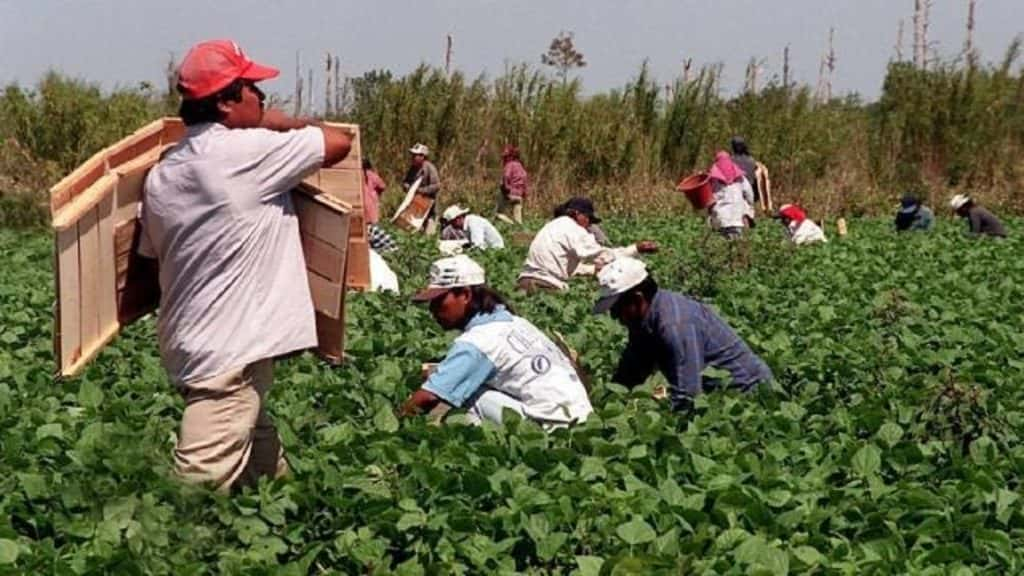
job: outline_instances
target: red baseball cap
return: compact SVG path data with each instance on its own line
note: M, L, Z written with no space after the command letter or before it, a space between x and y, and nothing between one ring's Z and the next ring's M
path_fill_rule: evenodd
M256 63L246 57L239 46L231 40L213 40L200 43L192 47L179 66L178 81L183 98L187 100L201 99L216 93L238 79L257 81L273 78L279 75L278 69Z

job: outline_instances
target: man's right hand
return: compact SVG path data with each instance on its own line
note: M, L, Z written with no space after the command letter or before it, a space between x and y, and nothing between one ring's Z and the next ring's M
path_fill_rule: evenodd
M638 252L643 253L650 253L657 252L659 248L657 243L653 241L646 240L637 242L636 246Z

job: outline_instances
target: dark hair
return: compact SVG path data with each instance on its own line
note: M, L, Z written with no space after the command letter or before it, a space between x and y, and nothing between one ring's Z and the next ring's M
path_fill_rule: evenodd
M365 170L369 170L373 169L373 166L369 157L364 156L362 160L362 169Z
M475 316L482 313L487 314L493 313L499 306L504 306L510 313L514 313L502 295L492 288L486 285L478 285L462 289L470 291L471 297L471 301L467 309L467 312L463 320L463 327L467 323Z
M748 155L750 154L748 146L743 138L739 137L733 137L730 142L733 153L737 155Z
M200 99L191 100L183 99L179 108L179 115L186 126L215 122L219 122L223 116L217 104L224 102L240 102L242 98L242 90L246 80L237 79L216 93ZM178 91L184 94L184 89L179 84Z

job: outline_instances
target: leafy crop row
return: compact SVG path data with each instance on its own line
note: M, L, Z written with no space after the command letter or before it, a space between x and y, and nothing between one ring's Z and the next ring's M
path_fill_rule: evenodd
M510 295L518 313L566 336L594 377L595 417L582 426L548 435L526 421L504 427L432 426L420 419L397 420L392 410L418 383L420 361L443 354L451 335L442 333L423 310L394 295L361 295L350 298L349 363L330 369L308 354L279 364L269 403L293 463L294 476L229 499L181 485L170 478L171 454L181 403L160 369L151 320L132 326L75 381L53 382L50 325L52 299L49 238L0 230L0 558L0 573L184 574L201 573L530 573L534 574L683 573L723 574L1018 573L1024 568L1024 509L1019 495L1024 459L1018 432L1022 425L1024 281L1019 233L1004 242L969 241L947 222L932 234L896 238L882 222L853 221L851 238L797 251L782 243L780 229L760 225L749 243L729 244L708 238L693 220L611 221L612 237L658 237L668 248L649 260L661 283L708 299L770 364L779 382L753 399L717 393L702 397L692 418L683 418L649 396L655 381L632 393L607 381L625 334L611 320L589 315L594 286L579 281L568 294L526 297L510 292L524 248L480 256L495 286ZM433 254L422 239L405 239L395 265L407 294L421 282Z

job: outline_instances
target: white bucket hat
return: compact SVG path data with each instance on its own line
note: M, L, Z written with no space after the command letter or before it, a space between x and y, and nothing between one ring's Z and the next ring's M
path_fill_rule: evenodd
M442 219L449 222L459 217L470 213L469 209L456 204L448 207L442 214Z
M418 155L429 156L430 152L429 148L425 145L421 143L416 143L413 147L409 149L409 153L413 155Z
M413 300L419 302L424 302L432 300L454 288L476 286L485 284L485 273L483 268L469 257L464 255L459 255L440 259L432 263L429 274L429 282L427 287L414 295Z
M950 205L953 210L958 210L970 201L970 197L966 195L962 194L955 194L950 201Z
M637 259L628 257L621 257L604 266L597 275L599 287L599 299L595 304L593 310L595 314L603 314L612 308L622 294L642 283L648 276L645 263Z

